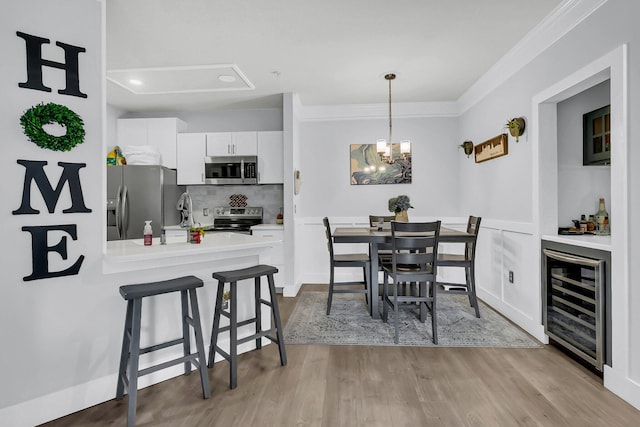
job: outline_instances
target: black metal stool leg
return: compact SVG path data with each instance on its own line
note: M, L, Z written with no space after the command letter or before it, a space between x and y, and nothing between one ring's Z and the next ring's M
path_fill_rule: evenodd
M181 308L183 343L183 356L191 355L190 342L190 330L189 325L187 319L189 315L188 298L187 292L188 291L184 290L180 292L181 294ZM185 375L191 374L191 362L187 360L184 363L184 371Z
M116 396L116 400L120 400L124 397L125 380L128 363L130 355L130 345L131 329L133 318L133 300L128 300L127 304L124 329L123 335L122 346L119 368Z
M137 400L137 389L139 364L140 346L141 312L142 299L133 299L133 310L131 338L131 351L129 361L129 383L127 387L128 397L127 427L133 427L135 424L135 420Z
M191 303L191 308L195 339L198 355L198 369L200 373L201 381L203 392L203 398L208 399L211 393L205 361L205 354L203 342L203 337L200 319L199 309L197 300L196 289L190 289L189 292Z
M223 295L224 289L224 282L219 281L218 286L212 328L208 360L207 364L208 368L212 368L214 364L214 358L215 356L217 343L219 326L220 322L220 314L222 310Z
M255 277L255 293L254 297L255 307L255 314L256 318L255 325L255 333L257 334L262 331L261 310L261 277ZM256 349L262 349L262 338L257 336L256 341Z
M230 287L230 346L229 350L230 360L230 388L233 389L237 387L237 282L231 282Z
M281 365L284 366L287 364L286 354L280 315L278 306L277 297L274 281L273 275L271 274L267 276L268 282L271 301L271 307L275 325L277 329L276 333L281 361Z

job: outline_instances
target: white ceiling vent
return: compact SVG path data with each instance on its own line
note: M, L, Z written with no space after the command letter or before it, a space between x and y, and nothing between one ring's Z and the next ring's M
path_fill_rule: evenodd
M107 79L135 94L143 95L160 94L230 91L253 90L254 86L239 69L235 64L221 64L213 65L150 68L107 70Z

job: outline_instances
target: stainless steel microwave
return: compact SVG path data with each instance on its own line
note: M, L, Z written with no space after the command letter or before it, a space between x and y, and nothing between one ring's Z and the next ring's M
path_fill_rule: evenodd
M204 158L205 184L257 184L257 160L257 156L208 156Z

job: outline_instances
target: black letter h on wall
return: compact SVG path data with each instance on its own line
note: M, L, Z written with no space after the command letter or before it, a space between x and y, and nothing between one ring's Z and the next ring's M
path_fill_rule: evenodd
M51 88L44 85L42 79L42 70L43 66L47 66L65 70L66 80L66 89L57 90L59 94L75 96L87 99L87 95L81 92L79 86L79 68L78 57L80 52L87 52L84 48L59 42L55 43L65 51L65 63L48 60L42 58L42 45L51 41L49 39L38 37L17 31L17 35L25 40L26 44L27 75L27 81L23 83L19 83L19 87L33 89L47 92L51 92Z

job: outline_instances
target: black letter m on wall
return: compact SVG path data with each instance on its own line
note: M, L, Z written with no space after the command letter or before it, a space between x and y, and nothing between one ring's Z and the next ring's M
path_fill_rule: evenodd
M49 213L54 213L59 198L65 183L68 183L72 207L63 210L62 213L88 213L92 211L85 206L79 175L79 169L87 165L83 163L69 163L59 162L58 166L62 167L63 171L55 189L52 186L44 170L44 166L48 163L45 161L17 160L17 162L26 168L23 191L22 200L20 208L11 212L15 215L28 214L37 214L41 211L31 208L31 194L32 182L34 180L45 202Z

